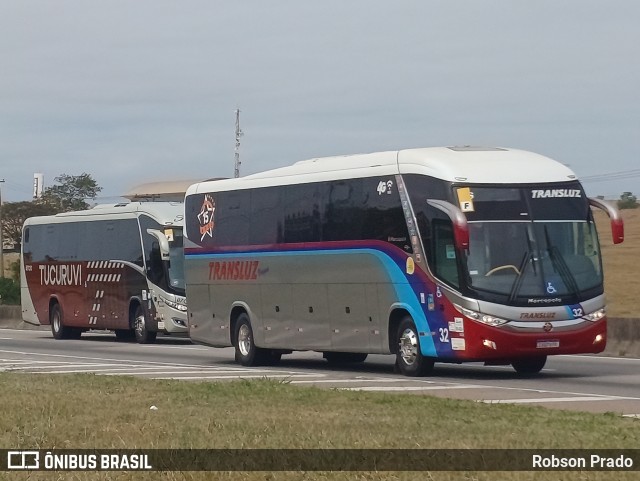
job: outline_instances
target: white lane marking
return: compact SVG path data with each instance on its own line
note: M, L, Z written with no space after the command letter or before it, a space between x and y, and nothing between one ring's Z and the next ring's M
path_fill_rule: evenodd
M62 354L50 354L19 351L5 350L0 350L0 353L16 354L30 357L37 356L57 358L62 358L77 359L97 361L109 361L121 364L123 363L136 364L140 363L142 361L129 359L115 358L89 357L87 356L77 356ZM201 367L205 368L210 367L205 365L199 365L151 361L144 361L144 364L152 365L165 366L188 367ZM237 368L238 370L242 370L244 368Z
M111 364L97 363L76 363L62 364L58 363L54 365L31 365L9 366L3 366L0 370L11 371L32 370L55 369L85 367L89 368L94 367L100 367L111 366Z
M0 340L12 340L15 338L1 337L0 336Z
M470 389L479 388L482 386L461 384L457 386L372 386L356 387L338 388L341 390L364 391L393 391L397 392L406 391L424 391L441 390L464 389Z
M92 373L110 375L144 375L165 374L198 373L209 373L213 375L225 374L236 375L241 375L245 373L258 374L259 377L269 377L274 375L282 377L293 376L307 376L294 371L261 369L231 368L225 368L202 366L190 366L195 369L186 370L181 366L168 370L165 369L172 366L153 366L141 364L137 365L129 365L124 367L113 364L95 363L83 363L79 364L75 363L63 364L58 363L54 365L43 365L35 366L23 365L18 367L10 366L0 367L0 371L18 371L29 372L36 369L40 374L59 374L82 373ZM308 376L322 377L327 376L324 374L309 374ZM73 369L85 367L85 369Z
M99 374L103 374L106 376L152 376L156 374L174 374L178 375L185 374L201 374L214 379L218 376L221 380L227 377L244 377L245 374L249 374L253 377L324 377L324 374L300 374L292 372L272 371L263 371L265 374L255 374L260 372L259 370L235 371L224 371L201 369L174 369L170 370L140 372L136 371L111 373L99 371L95 371ZM228 374L231 376L220 376L220 374ZM48 374L57 374L56 372Z
M316 383L357 383L368 382L385 383L389 383L408 382L407 380L402 378L394 379L381 378L377 379L373 378L367 379L331 379L313 380L309 380L291 381L291 384Z
M262 379L281 378L289 378L293 376L289 375L239 375L237 376L188 376L184 377L180 376L168 377L155 377L152 379L163 380L171 379L178 380L194 380L203 379L207 380L216 379L222 380L223 379L245 379L258 378ZM311 377L322 376L322 374L298 374L294 377Z
M209 348L205 347L188 345L184 346L173 346L158 344L154 344L152 345L140 345L139 348L148 349L172 349L195 350L209 350Z
M513 404L536 403L574 402L595 401L610 401L619 400L624 398L605 396L579 396L575 397L567 397L545 398L516 399L484 400L477 401L488 404Z
M157 370L161 368L157 366L145 366L109 367L114 365L104 364L74 364L70 365L40 366L27 366L16 368L0 368L0 371L10 372L15 371L20 371L29 373L44 374L73 373L89 373L112 372L120 371L124 370L129 371L132 369L141 370ZM177 372L181 372L180 368L175 370ZM77 368L82 368L86 366L86 369L74 369ZM101 370L100 366L104 366Z
M595 360L602 360L609 361L613 360L618 361L623 361L640 362L640 358L628 358L624 357L604 356L600 356L578 355L559 355L556 357L562 357L575 358ZM557 356L552 356L555 357Z

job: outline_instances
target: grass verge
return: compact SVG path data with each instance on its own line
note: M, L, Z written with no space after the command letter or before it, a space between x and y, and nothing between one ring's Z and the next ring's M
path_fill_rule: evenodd
M291 386L284 382L267 380L220 383L196 383L87 375L63 375L51 376L0 372L0 401L3 411L0 421L0 446L7 449L264 448L413 448L628 449L640 446L640 421L609 414L602 415L500 404L492 405L424 396L329 390ZM613 472L546 472L488 473L434 472L429 473L387 472L330 473L326 472L292 473L285 472L209 473L194 472L150 473L103 472L39 473L0 473L0 478L10 480L156 480L244 479L249 480L309 479L377 479L492 480L499 479L532 480L637 479L637 473Z

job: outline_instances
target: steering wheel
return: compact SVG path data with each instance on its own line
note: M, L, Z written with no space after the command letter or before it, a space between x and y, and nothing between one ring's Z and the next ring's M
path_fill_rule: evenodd
M485 275L485 277L492 275L497 272L506 269L512 269L518 274L516 275L521 275L519 270L516 266L512 265L502 265L494 268L488 271Z

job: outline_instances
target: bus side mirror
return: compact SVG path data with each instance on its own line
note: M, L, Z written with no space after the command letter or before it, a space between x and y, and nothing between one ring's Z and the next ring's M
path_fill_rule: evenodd
M169 242L167 238L164 233L158 230L154 229L147 229L147 233L155 237L158 241L160 251L161 258L164 262L170 260L170 253Z
M461 251L469 249L469 231L466 217L462 211L457 206L445 201L433 199L427 199L427 203L432 206L445 213L451 219L453 226L455 247Z
M598 198L589 198L590 205L606 212L610 219L613 242L615 244L621 244L624 240L624 223L619 211L614 205Z

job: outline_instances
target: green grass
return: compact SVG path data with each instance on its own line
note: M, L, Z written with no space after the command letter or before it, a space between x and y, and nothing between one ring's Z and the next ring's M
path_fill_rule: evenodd
M500 404L492 405L424 396L329 390L300 387L269 380L222 383L196 383L85 375L51 376L0 372L0 404L4 407L0 422L0 446L9 449L208 448L541 448L629 449L640 445L640 421L609 414L601 415ZM0 479L15 480L83 479L108 480L156 479L171 480L230 479L264 480L295 479L459 479L478 480L501 479L530 480L637 479L637 473L530 473L402 473L277 473L254 472L216 473L49 473L39 472L31 475L0 472Z

